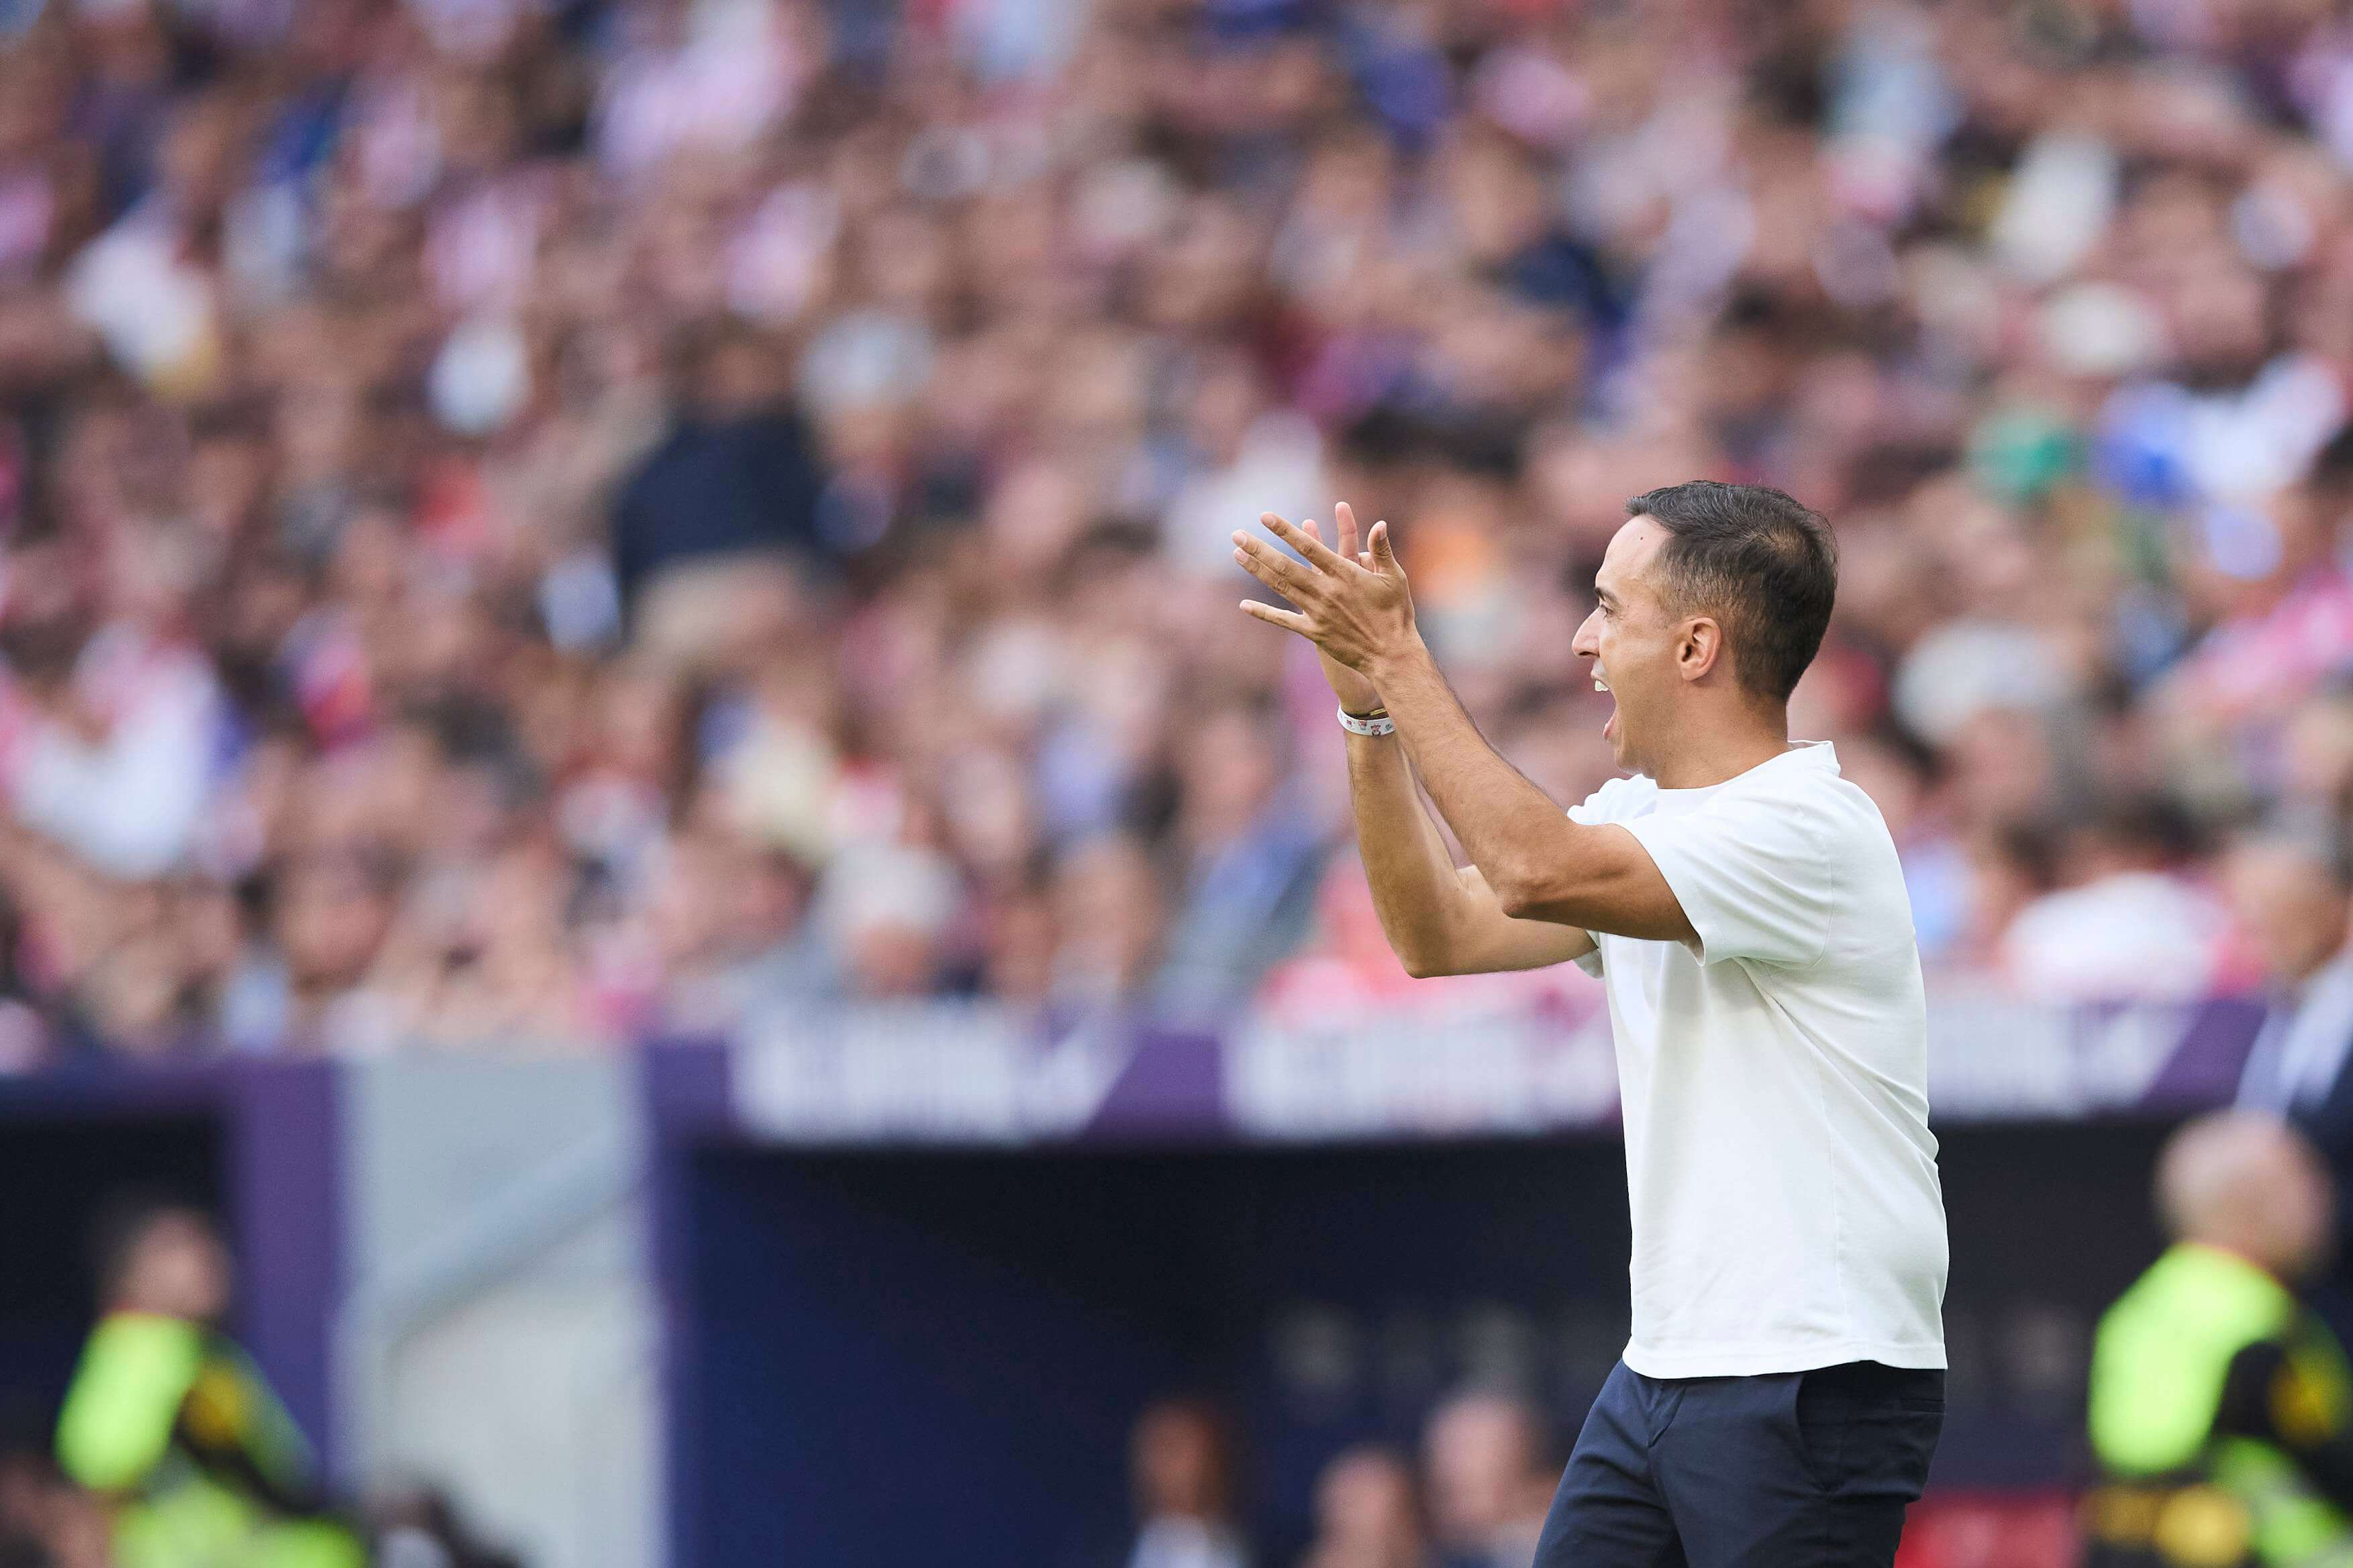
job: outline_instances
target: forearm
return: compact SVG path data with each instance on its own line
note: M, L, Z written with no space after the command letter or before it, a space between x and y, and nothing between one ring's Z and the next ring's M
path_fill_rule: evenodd
M1610 932L1648 940L1691 941L1694 928L1648 853L1622 825L1580 825L1487 744L1418 640L1375 677L1415 771L1439 814L1461 845L1497 908L1517 926L1549 924L1574 931L1580 942L1591 932Z
M1459 917L1454 906L1464 896L1459 871L1422 799L1398 737L1350 737L1347 741L1349 781L1359 853L1384 933L1409 972L1418 976L1449 972L1451 965L1451 933Z
M1418 643L1377 678L1384 699L1413 765L1437 810L1508 912L1519 914L1535 892L1558 893L1564 861L1573 856L1576 828L1559 806L1487 743L1423 647Z
M1573 924L1513 917L1504 909L1476 866L1460 868L1423 800L1402 747L1392 738L1352 738L1349 743L1351 786L1363 861L1385 934L1409 973L1418 977L1540 968L1579 957L1593 948L1589 932Z

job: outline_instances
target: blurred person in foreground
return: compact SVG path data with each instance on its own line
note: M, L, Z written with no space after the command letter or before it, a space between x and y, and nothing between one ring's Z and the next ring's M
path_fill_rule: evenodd
M1334 542L1267 513L1268 539L1236 531L1235 560L1297 609L1247 600L1244 612L1315 642L1340 708L1359 849L1389 942L1415 976L1580 963L1605 984L1617 1056L1630 1195L1632 1335L1580 1433L1536 1550L1542 1568L1889 1565L1942 1427L1947 1236L1926 1098L1926 1003L1900 858L1879 809L1841 770L1831 744L1790 740L1789 697L1820 647L1836 593L1836 547L1826 520L1778 489L1694 480L1634 497L1595 574L1597 605L1571 645L1614 706L1601 731L1626 771L1567 814L1482 736L1430 654L1384 521L1359 546L1353 512L1339 510ZM1472 862L1458 869L1422 793Z
M1431 1417L1424 1436L1423 1463L1440 1568L1517 1568L1532 1560L1554 1489L1540 1419L1523 1399L1499 1393L1471 1392L1448 1400Z
M1231 1445L1224 1420L1209 1405L1192 1400L1168 1400L1152 1405L1139 1416L1132 1436L1131 1460L1138 1530L1122 1568L1246 1568L1250 1561L1235 1516Z
M1412 1472L1404 1458L1388 1448L1368 1445L1344 1450L1326 1465L1317 1479L1314 1495L1315 1536L1298 1568L1424 1568L1430 1559Z
M61 1413L58 1436L58 1459L72 1479L111 1500L115 1568L354 1568L365 1560L355 1539L325 1513L306 1442L257 1367L218 1328L230 1300L230 1263L210 1219L190 1207L149 1205L110 1226L101 1279L105 1312L86 1346Z
M2333 1201L2325 1173L2306 1142L2284 1124L2259 1112L2234 1110L2196 1120L2175 1135L2159 1159L2156 1195L2174 1245L2103 1317L2094 1346L2089 1402L2090 1439L2105 1479L2084 1502L2087 1560L2092 1568L2255 1568L2343 1563L2353 1551L2345 1509L2353 1502L2353 1379L2337 1340L2296 1298L2294 1286L2323 1262L2331 1243Z

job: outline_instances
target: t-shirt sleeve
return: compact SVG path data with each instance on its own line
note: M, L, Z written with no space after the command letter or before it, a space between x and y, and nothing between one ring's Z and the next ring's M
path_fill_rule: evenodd
M1631 781L1620 777L1609 780L1579 804L1567 808L1567 816L1573 821L1588 826L1614 820L1618 803Z
M1650 854L1698 936L1694 954L1704 965L1736 959L1799 967L1819 961L1826 950L1844 869L1836 822L1826 805L1799 796L1746 795L1670 816L1646 816L1622 823Z

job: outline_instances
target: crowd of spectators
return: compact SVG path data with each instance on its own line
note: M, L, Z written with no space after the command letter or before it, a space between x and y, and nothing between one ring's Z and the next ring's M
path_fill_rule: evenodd
M2353 796L2353 26L2320 0L6 0L0 27L0 1063L90 1048L365 1051L487 1041L586 1047L817 1001L973 994L1046 1011L1451 1006L1461 986L1580 986L1576 973L1408 986L1382 945L1347 845L1337 733L1308 648L1242 616L1226 534L1261 511L1391 518L1426 635L1487 734L1564 802L1608 775L1601 709L1568 648L1624 497L1694 476L1776 483L1832 517L1844 555L1838 619L1792 712L1878 800L1902 848L1934 982L2058 1000L2232 986L2249 973L2213 864L2236 825L2282 813L2337 832Z

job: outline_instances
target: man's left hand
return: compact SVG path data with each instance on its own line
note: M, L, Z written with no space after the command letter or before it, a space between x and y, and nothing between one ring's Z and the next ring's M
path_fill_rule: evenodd
M1255 601L1244 601L1240 608L1254 617L1301 634L1331 658L1378 683L1380 669L1419 645L1407 581L1394 556L1386 521L1374 523L1367 539L1369 566L1345 558L1282 518L1269 511L1260 520L1268 531L1300 552L1305 563L1283 554L1264 539L1238 530L1233 535L1235 562L1299 607L1289 611Z

